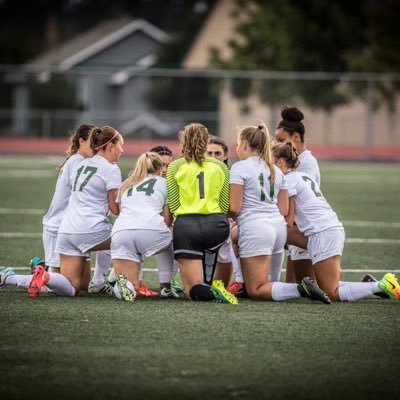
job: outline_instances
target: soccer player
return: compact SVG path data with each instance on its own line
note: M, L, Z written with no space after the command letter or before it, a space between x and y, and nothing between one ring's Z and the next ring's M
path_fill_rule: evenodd
M380 292L384 292L395 296L400 299L400 287L395 276L389 272L378 282L339 282L341 274L340 262L344 244L345 234L342 224L324 197L316 181L309 175L298 170L299 160L296 149L291 141L273 146L273 154L276 164L285 175L287 181L289 196L289 212L287 217L288 231L288 243L307 249L310 255L318 285L333 301L353 301ZM296 220L296 226L292 222Z
M247 126L238 134L237 151L240 161L234 164L231 168L230 212L236 219L239 230L239 254L247 293L253 300L273 300L277 301L304 296L320 300L329 304L330 301L311 278L305 277L300 284L273 282L269 282L269 273L271 264L280 263L286 238L287 229L284 217L288 212L288 193L285 179L283 173L273 165L270 149L271 141L266 125L262 124L258 126Z
M168 203L171 211L176 219L174 224L173 237L174 256L179 265L181 277L184 283L185 291L192 300L201 301L216 300L237 305L237 299L226 290L221 280L212 280L215 266L204 263L206 253L216 253L229 236L229 223L225 214L229 211L229 171L224 162L206 156L209 134L207 128L200 123L193 123L186 126L180 134L183 156L170 164L167 173Z
M297 170L307 173L320 187L321 183L320 172L317 160L307 148L305 141L305 128L302 122L304 115L297 107L282 107L281 114L282 119L279 123L275 133L275 138L277 142L284 142L289 140L293 143L297 150L299 157L300 164ZM315 278L314 270L307 250L299 248L295 246L288 246L288 253L286 271L286 282L299 283L305 275Z
M179 298L178 292L183 292L183 289L175 278L178 269L178 265L174 258L172 241L170 245L165 251L161 252L155 256L158 271L160 286L160 298ZM166 179L167 170L170 163L172 162L173 154L171 149L164 145L160 145L152 148L150 151L159 154L163 163L161 175Z
M34 257L32 260L33 267L39 264L53 272L59 272L60 264L59 254L55 252L55 248L58 230L69 201L72 187L71 181L79 164L86 158L92 156L92 151L89 138L92 130L96 126L89 124L81 124L70 138L70 145L66 152L67 158L59 167L59 172L55 189L51 203L48 210L44 216L42 221L43 225L43 245L45 257L45 262L38 257ZM22 288L27 288L32 277L29 275L17 275L9 268L9 273L13 276L7 279L7 284L15 284ZM87 288L90 280L90 263L88 263L85 269L85 277L83 280L83 288Z
M111 253L114 269L117 279L114 289L115 294L118 298L128 301L133 301L140 288L139 274L144 258L158 253L164 250L171 244L172 234L169 227L172 222L172 217L167 204L167 193L166 180L161 175L163 171L163 162L160 156L154 152L149 152L141 155L138 160L134 169L122 184L118 192L118 200L121 211L113 226L111 245Z
M56 250L60 255L60 274L49 273L40 265L35 268L27 293L32 297L38 297L42 287L46 286L58 295L73 296L77 294L82 286L85 274L85 263L91 251L110 249L112 226L108 219L109 210L115 215L119 215L119 207L116 201L116 195L121 183L121 173L117 164L123 152L123 139L119 132L108 126L100 128L93 128L90 137L90 146L94 154L93 158L88 158L82 161L71 180L72 188L69 204L63 217L57 236Z
M233 268L232 257L233 253L231 237L229 236L227 241L222 245L218 252L218 257L217 261L214 275L214 279L218 280L222 280L226 288L228 286L231 280L232 272ZM207 148L207 154L209 157L213 157L223 162L228 166L228 148L227 144L223 140L218 137L214 136L210 136ZM230 220L230 227L235 224Z

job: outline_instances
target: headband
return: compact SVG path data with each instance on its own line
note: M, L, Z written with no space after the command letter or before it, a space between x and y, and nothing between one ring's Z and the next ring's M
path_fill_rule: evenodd
M118 135L119 135L121 134L117 131L116 132L113 136L113 137L103 144L99 146L95 147L95 151L96 151L104 147L114 140Z

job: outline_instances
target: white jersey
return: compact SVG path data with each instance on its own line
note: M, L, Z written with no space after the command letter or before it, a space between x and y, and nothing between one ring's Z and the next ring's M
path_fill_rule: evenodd
M68 205L72 187L71 183L71 179L77 167L85 158L80 154L74 154L66 161L59 173L53 197L49 208L42 221L44 227L50 232L57 234L60 225L64 214Z
M258 156L251 156L244 160L239 161L232 165L230 173L230 183L243 186L244 193L242 207L237 218L238 224L248 219L258 218L258 215L268 213L272 219L283 219L277 204L277 198L279 191L287 188L285 177L282 172L278 168L274 166L275 172L275 182L271 188L269 179L270 175L270 170L267 164Z
M112 232L113 233L123 230L132 229L157 230L165 228L164 218L160 214L167 203L167 192L166 179L162 177L149 174L144 180L124 192L119 200L120 204L120 214L114 224Z
M295 196L295 221L299 229L306 237L323 231L329 229L343 228L342 224L339 220L336 214L323 196L318 185L312 177L305 173L298 171L288 172L286 177L288 188L289 197Z
M307 173L318 185L319 186L321 186L321 181L320 172L317 160L316 159L309 150L306 150L299 154L298 159L299 157L300 164L298 168L298 171Z
M120 168L115 164L110 164L103 156L96 155L91 158L85 159L79 166L71 180L72 190L68 206L59 229L59 233L74 234L81 234L99 232L103 230L108 229L109 223L107 216L109 212L108 191L112 189L119 189L122 180Z

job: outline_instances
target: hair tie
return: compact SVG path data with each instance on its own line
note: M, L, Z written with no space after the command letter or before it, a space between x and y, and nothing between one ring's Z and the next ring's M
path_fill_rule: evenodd
M258 127L259 130L262 130L263 128L262 124L261 126L260 124Z
M117 131L116 132L111 139L106 142L103 144L99 146L95 147L95 151L96 151L106 146L107 145L119 135L121 134Z

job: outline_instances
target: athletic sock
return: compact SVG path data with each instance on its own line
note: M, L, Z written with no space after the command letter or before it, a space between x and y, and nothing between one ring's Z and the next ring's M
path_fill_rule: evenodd
M56 273L49 273L50 278L47 284L46 285L52 292L60 296L67 296L71 297L75 296L76 291L75 290L75 289L68 279L64 276L60 274Z
M235 257L236 263L234 263L234 269L235 277L235 281L242 283L244 282L244 280L241 267L241 262L239 257Z
M282 250L280 253L276 254L272 254L271 257L270 265L269 280L271 282L279 282L280 280L281 273L284 259L284 253Z
M378 282L347 282L347 284L340 286L338 291L339 293L339 297L341 301L354 301L366 297L370 296L380 291L379 289Z
M10 275L6 277L5 284L8 285L16 285L21 288L28 288L29 284L32 279L32 275L28 275L17 274L13 275Z
M301 296L298 289L298 284L291 283L275 282L274 282L272 286L271 296L274 301L283 301L288 299L301 297Z
M159 282L168 282L172 281L174 260L172 244L167 249L160 253L155 256L158 272L159 278Z
M111 263L111 251L109 250L104 250L100 251L97 251L96 256L96 262L94 272L92 279L93 285L97 285L105 281L105 277L107 276Z
M114 268L111 268L110 272L108 276L108 281L110 282L114 282L118 279L116 277Z

